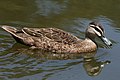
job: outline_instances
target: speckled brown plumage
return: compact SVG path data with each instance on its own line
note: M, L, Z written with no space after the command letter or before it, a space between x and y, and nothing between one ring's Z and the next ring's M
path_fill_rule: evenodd
M10 33L14 38L17 42L30 46L33 48L38 48L51 51L53 52L62 53L78 53L87 52L91 52L96 50L96 46L95 43L88 39L87 39L83 41L80 39L67 32L64 31L56 28L39 28L41 29L37 28L25 28L18 30L10 26L4 26L4 28L3 29Z

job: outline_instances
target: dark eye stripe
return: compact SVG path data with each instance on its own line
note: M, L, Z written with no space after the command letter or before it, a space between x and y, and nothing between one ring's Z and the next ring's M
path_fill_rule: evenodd
M100 31L102 30L100 30L96 27L93 28L97 31L100 32L101 36L103 32Z
M100 25L98 25L100 29L104 32L104 30L102 26Z
M103 31L103 29L101 29L101 27L98 26L100 29L97 28L97 27L94 26L89 26L95 29L97 32L99 32L101 35L103 35L103 32L101 32L101 30ZM101 30L100 29L101 29Z

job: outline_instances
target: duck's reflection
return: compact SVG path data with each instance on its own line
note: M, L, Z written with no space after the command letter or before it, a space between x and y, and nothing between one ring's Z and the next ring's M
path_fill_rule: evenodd
M83 66L85 70L89 76L95 76L99 75L102 70L106 64L109 64L110 62L109 60L103 61L98 60L95 56L96 52L90 53L77 54L76 52L76 54L62 53L61 54L53 53L47 51L35 49L31 49L23 45L21 45L17 43L18 44L12 45L14 46L10 49L8 50L13 52L14 51L20 54L26 54L33 57L38 58L40 58L46 60L61 60L76 59L80 59L80 61L74 62L70 64L73 65L75 64L73 63L79 64L83 63ZM82 62L81 60L82 58Z
M103 68L104 68L105 64L109 64L111 62L107 60L105 61L99 61L93 57L90 58L84 58L83 66L85 70L89 76L95 76L99 75Z

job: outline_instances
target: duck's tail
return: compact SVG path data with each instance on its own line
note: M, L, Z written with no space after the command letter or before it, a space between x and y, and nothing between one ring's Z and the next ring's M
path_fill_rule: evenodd
M18 31L16 28L10 26L4 25L2 25L1 28L11 34L13 37L17 42L20 41L20 43L23 38L19 35L17 35Z
M16 42L24 44L30 46L32 46L34 41L31 37L27 37L29 36L25 34L20 30L18 30L15 28L10 26L2 25L1 28L3 29L12 35L12 36L16 41Z
M17 29L13 27L5 25L3 25L0 27L12 35L16 35L15 34L17 31Z

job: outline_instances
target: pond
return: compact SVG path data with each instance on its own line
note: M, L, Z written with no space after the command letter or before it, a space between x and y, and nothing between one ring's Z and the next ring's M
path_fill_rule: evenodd
M114 0L109 0L109 2L106 0L99 0L101 1L95 0L0 0L0 25L4 24L16 27L16 28L29 27L36 27L40 28L45 27L53 27L61 29L70 33L78 37L83 39L85 34L85 30L90 22L93 21L99 21L105 29L105 35L110 39L113 44L113 46L109 49L104 46L102 42L98 39L97 40L99 47L96 53L82 54L57 54L41 50L32 50L28 47L24 45L18 43L14 40L10 34L6 32L2 29L0 29L0 80L116 80L120 79L120 63L119 65L120 57L120 36L120 2L119 0L113 1Z

